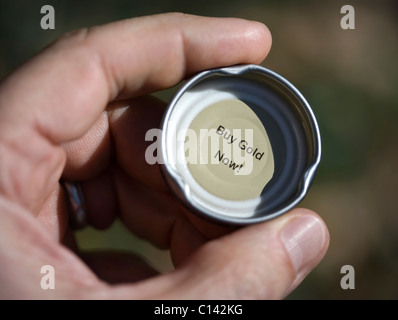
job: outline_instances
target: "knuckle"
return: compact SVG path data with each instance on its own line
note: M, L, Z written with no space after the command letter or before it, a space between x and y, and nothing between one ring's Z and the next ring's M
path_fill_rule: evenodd
M81 45L85 43L86 43L88 36L89 32L89 28L83 28L81 29L75 30L64 34L55 41L54 45L57 46L64 48L69 48L72 46Z

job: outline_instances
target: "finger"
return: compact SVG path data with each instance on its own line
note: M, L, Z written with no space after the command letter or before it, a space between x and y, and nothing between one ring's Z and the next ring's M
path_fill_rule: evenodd
M119 211L118 197L115 188L113 169L116 166L120 167L124 173L134 178L146 186L166 192L169 191L163 180L158 165L149 165L145 160L145 151L150 142L145 141L145 134L149 129L159 127L165 104L156 98L149 96L145 96L128 100L120 100L110 104L90 130L80 138L64 144L68 160L62 177L67 180L80 180L84 195L89 223L96 228L104 229L110 226ZM114 151L111 159L111 144ZM149 214L147 219L153 219Z
M83 181L81 183L82 190L85 202L85 209L87 216L87 222L92 226L98 229L106 229L111 225L118 214L119 210L118 198L113 177L113 168L111 165L109 168L92 179Z
M110 128L115 152L115 161L120 168L127 174L148 187L168 193L168 189L162 177L159 166L156 164L152 165L147 162L145 157L146 149L153 143L158 143L151 141L146 141L146 134L150 129L159 128L165 108L165 103L154 97L148 96L145 96L134 99L114 102L109 111L109 118Z
M111 154L111 140L109 128L108 112L104 111L93 125L84 135L77 139L62 144L67 159L63 173L63 178L67 180L86 180L94 177L100 173L109 166Z
M137 236L147 240L156 246L162 249L169 249L171 241L175 234L185 227L191 230L189 221L185 218L180 205L174 197L149 188L139 183L119 170L114 173L119 207L119 215L125 225ZM180 237L179 241L185 241L187 246L195 247L199 239L203 239L195 229L185 238Z
M315 214L305 209L295 209L290 213L272 221L244 228L222 238L210 242L198 250L185 265L170 274L146 281L133 287L116 287L113 293L120 298L150 297L164 299L177 299L182 296L186 299L281 299L289 293L293 286L298 284L319 262L326 252L329 242L329 236L325 223Z
M80 255L83 260L97 276L100 279L110 284L125 283L131 283L143 280L160 274L141 258L135 255L129 253L113 251L101 251L99 252L85 252Z
M171 195L151 188L131 177L118 167L112 166L101 174L92 179L81 182L88 222L93 226L100 229L105 229L111 225L116 216L120 217L126 226L136 235L150 242L160 248L167 249L171 247L178 248L178 254L173 255L174 263L180 263L207 240L189 221L179 202Z
M82 181L81 184L85 200L87 214L89 223L96 228L103 229L109 227L117 214L121 219L126 227L137 236L146 240L158 247L164 249L173 248L173 262L178 266L199 247L208 240L191 222L187 217L190 213L185 212L179 202L172 196L148 187L127 175L120 168L112 167L102 174L90 180ZM209 225L209 230L215 229Z
M153 90L174 85L187 75L202 69L231 64L260 62L269 51L271 40L268 29L263 24L236 19L205 18L179 14L163 15L128 20L74 33L57 42L10 76L0 87L0 135L3 140L0 149L11 155L2 167L13 176L11 180L7 175L0 176L0 190L10 198L17 199L31 210L36 210L39 203L43 201L42 195L48 196L57 182L65 162L65 154L58 144L81 137L98 118L108 102L118 96L137 95Z
M135 99L115 101L108 108L109 129L114 151L114 158L111 165L120 169L117 174L113 174L114 170L105 169L106 173L98 170L105 170L100 166L96 166L97 171L95 177L81 182L85 199L89 223L95 227L103 229L109 226L118 212L127 226L144 238L163 248L170 248L170 231L167 227L164 232L158 231L166 226L172 226L173 221L181 218L181 208L187 217L206 238L215 238L230 232L233 228L220 227L202 220L183 209L180 204L166 196L168 202L156 201L156 199L165 198L163 194L148 189L152 189L166 193L170 192L164 182L158 164L150 165L145 159L145 151L152 141L145 141L146 132L150 129L159 127L165 104L152 96L144 96ZM68 143L68 152L75 154L76 159L86 158L86 156L79 156L81 152L91 152L81 147L84 142ZM74 170L73 166L67 167L65 175L72 179L82 179L87 178L88 173L81 173L81 165ZM81 140L96 140L86 134ZM147 192L154 195L149 200ZM91 175L93 170L87 170ZM88 132L93 134L93 129ZM169 223L164 222L167 218ZM184 221L185 225L190 224Z
M212 221L203 219L203 218L193 214L189 210L185 208L182 208L187 218L195 227L195 229L207 239L215 239L230 233L239 228L240 227L226 225L216 224Z
M109 104L107 108L88 132L78 139L63 144L68 160L64 169L63 178L67 180L86 180L96 176L108 167L111 159L111 153L113 149L113 162L119 166L128 174L143 183L154 188L166 191L166 187L157 165L150 165L145 159L145 151L152 141L146 141L145 137L148 130L155 128L160 128L160 123L166 106L164 102L152 96L144 96L127 100L119 100Z

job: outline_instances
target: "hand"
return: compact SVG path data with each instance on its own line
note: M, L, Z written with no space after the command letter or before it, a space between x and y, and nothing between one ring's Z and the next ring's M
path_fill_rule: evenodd
M122 21L66 35L17 70L1 83L0 90L0 298L121 299L276 299L285 297L320 261L328 248L329 234L322 220L313 212L303 209L295 209L275 220L235 230L213 226L185 212L168 191L157 167L146 164L144 155L148 142L143 141L146 131L158 126L164 107L163 103L145 94L174 85L186 77L203 69L245 63L261 63L271 47L271 37L267 28L260 23L234 19L207 18L178 14L164 14ZM68 181L81 181L89 223L96 228L107 228L117 215L132 232L159 247L170 249L177 270L160 276L137 257L111 252L83 254L76 249L68 219L65 194L59 183L61 176ZM55 290L43 290L40 285L42 265L52 265L55 271Z

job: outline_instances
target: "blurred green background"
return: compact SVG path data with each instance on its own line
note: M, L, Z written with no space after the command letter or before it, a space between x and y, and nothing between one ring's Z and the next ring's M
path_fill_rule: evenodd
M325 258L303 283L287 298L292 299L398 299L398 150L397 146L398 138L398 1L281 1L251 0L187 1L179 0L157 1L116 0L110 1L42 1L0 0L0 78L4 78L11 71L63 33L82 27L90 26L130 17L173 11L213 16L235 16L264 22L273 34L273 48L263 65L277 71L298 87L311 104L318 119L322 135L323 153L321 165L314 183L302 205L318 212L328 224L331 235L330 248ZM139 252L162 272L173 269L167 252L161 251L129 234L118 221L106 232L88 229L78 233L78 241L83 248L118 248ZM40 25L40 9L45 3L55 7L55 30L41 30ZM341 266L351 264L356 270L355 290L344 290L340 288ZM342 30L340 9L345 3L355 7L356 30ZM165 100L169 99L171 92L159 94Z

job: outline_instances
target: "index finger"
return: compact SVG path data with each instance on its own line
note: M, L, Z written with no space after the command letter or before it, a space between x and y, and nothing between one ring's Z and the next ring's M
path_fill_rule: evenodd
M70 34L61 39L14 74L5 82L0 90L0 103L7 103L7 108L0 111L1 119L6 119L18 124L31 124L54 142L59 143L79 137L92 125L108 102L118 97L129 97L172 86L188 75L200 70L214 67L242 63L257 63L262 61L270 49L271 37L267 28L262 23L230 18L209 18L173 13L125 20L94 28L81 30ZM20 94L30 98L24 100Z

